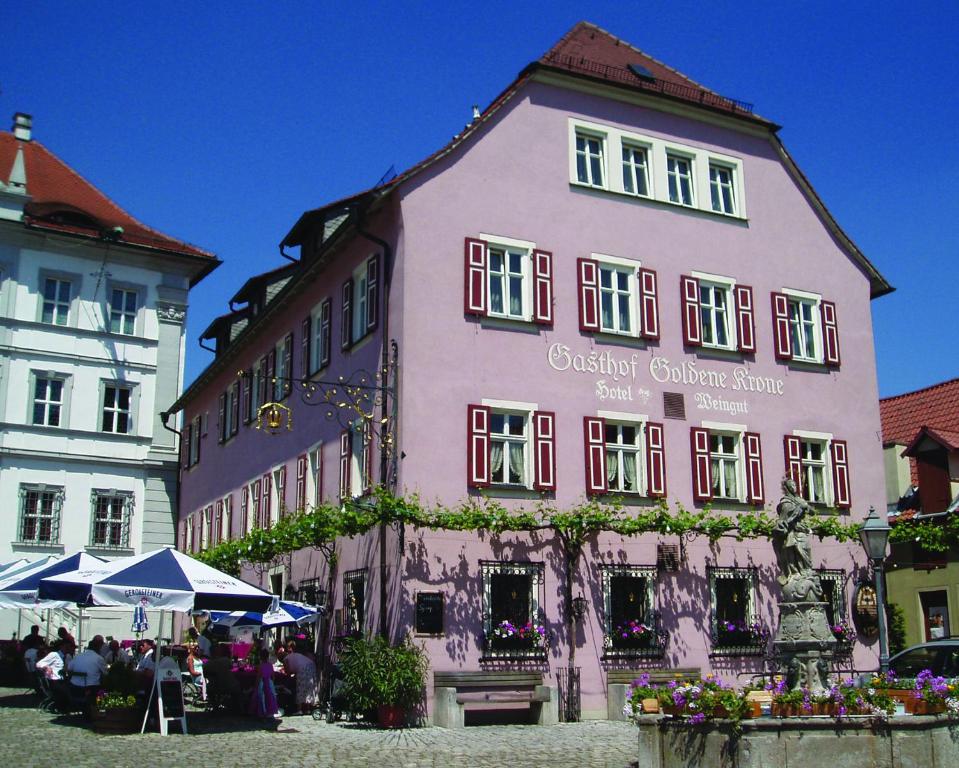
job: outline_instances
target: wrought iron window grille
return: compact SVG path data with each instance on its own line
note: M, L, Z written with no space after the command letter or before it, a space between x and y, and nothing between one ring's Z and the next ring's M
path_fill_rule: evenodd
M60 524L65 493L64 487L41 484L26 484L19 487L19 504L20 512L18 524L18 544L49 546L60 544Z
M134 495L130 492L121 492L116 490L93 489L91 493L91 514L90 547L105 550L125 550L130 548L130 528L134 510Z
M530 624L546 629L541 610L543 595L545 568L542 562L522 562L480 561L483 591L483 660L545 661L550 640L548 631L534 639L519 636L507 637L497 636L494 631L502 622L497 620L506 607L496 604L493 592L493 579L498 576L512 576L527 580L525 586L518 582L511 597L520 605L525 601L527 605L523 616L513 617L512 624L523 626ZM523 589L527 590L522 594L518 593Z

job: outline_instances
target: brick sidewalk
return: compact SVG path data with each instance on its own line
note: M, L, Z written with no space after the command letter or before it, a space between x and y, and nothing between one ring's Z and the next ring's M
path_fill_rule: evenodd
M312 766L356 766L360 768L492 768L521 766L533 768L625 768L636 761L638 735L635 726L626 723L599 721L551 726L510 725L473 727L456 731L437 728L426 728L383 731L345 723L331 725L301 716L284 718L276 732L260 728L255 721L195 713L189 714L190 736L158 735L101 736L90 731L79 717L50 715L37 711L34 697L22 695L22 689L0 689L0 761L8 768L150 768L194 766L201 768L234 768L238 765L268 765L272 768Z

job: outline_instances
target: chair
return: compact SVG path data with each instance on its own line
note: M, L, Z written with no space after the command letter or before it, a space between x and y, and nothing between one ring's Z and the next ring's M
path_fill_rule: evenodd
M41 711L49 713L53 711L55 707L55 701L53 692L51 688L50 681L43 672L39 670L34 670L35 690L40 697L40 701L37 708Z

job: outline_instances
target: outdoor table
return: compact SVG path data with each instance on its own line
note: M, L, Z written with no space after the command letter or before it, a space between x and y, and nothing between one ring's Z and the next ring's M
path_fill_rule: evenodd
M245 659L254 645L251 643L235 642L231 644L231 654L234 659Z

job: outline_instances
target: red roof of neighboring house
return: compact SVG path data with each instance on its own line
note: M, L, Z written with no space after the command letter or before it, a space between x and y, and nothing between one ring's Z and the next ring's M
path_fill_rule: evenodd
M910 444L922 427L927 426L949 439L948 433L959 433L959 377L915 391L880 400L883 443Z
M50 229L98 239L114 239L119 242L156 249L208 260L215 266L219 261L214 254L177 239L168 236L143 224L121 208L44 146L35 140L21 141L8 132L0 132L0 180L7 180L19 147L23 148L26 176L26 191L30 198L24 210L24 222L31 227ZM122 234L113 235L113 227L122 227Z
M925 442L926 438L928 438L950 451L959 450L959 432L928 427L929 426L923 426L901 455L909 457L915 456L919 449Z

